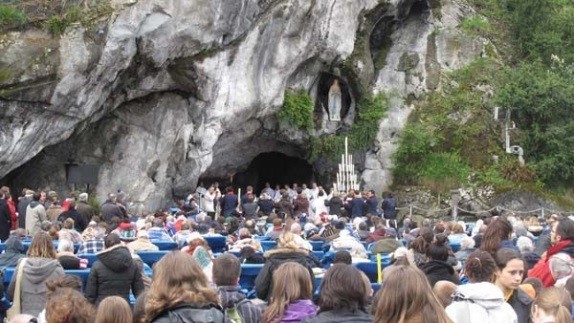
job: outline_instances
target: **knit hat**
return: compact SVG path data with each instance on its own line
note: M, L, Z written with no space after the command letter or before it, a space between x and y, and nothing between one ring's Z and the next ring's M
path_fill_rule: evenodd
M119 228L119 232L120 240L125 241L132 241L136 240L136 230L132 224L130 223L120 223Z

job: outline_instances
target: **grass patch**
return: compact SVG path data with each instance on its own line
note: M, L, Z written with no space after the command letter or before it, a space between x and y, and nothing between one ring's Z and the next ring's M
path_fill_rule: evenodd
M0 28L4 29L7 28L12 28L19 27L25 24L27 21L26 14L25 16L24 12L16 7L8 5L0 5Z

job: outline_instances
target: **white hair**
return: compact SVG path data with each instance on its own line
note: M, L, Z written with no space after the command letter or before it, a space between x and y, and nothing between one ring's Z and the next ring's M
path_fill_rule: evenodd
M461 238L460 242L461 246L460 248L461 250L474 248L475 244L475 240L473 238L466 236L465 236Z
M551 273L555 280L559 280L563 278L571 275L574 266L573 262L571 258L568 254L564 253L559 253L554 255L550 258L549 265Z
M302 229L300 224L296 222L295 222L291 224L291 229L290 229L292 233L299 234L301 233Z
M530 252L532 252L534 250L534 246L532 240L529 238L525 236L521 236L517 239L516 244L516 245L521 253Z
M57 249L58 253L65 252L74 252L74 245L72 241L67 239L60 239L58 243L58 247Z

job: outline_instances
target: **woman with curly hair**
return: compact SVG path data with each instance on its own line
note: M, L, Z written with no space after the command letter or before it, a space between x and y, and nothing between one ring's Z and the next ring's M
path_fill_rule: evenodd
M145 322L161 323L166 322L225 322L225 315L218 305L219 298L217 291L211 288L206 277L197 262L185 253L176 251L168 254L155 264L152 283L146 297L145 314Z
M55 323L66 323L70 322L81 323L94 323L95 311L93 307L82 294L81 292L71 288L59 288L51 294L46 306L46 322Z

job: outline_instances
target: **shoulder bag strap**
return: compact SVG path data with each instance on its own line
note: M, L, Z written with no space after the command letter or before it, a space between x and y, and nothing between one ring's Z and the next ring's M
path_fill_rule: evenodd
M23 272L23 269L27 260L27 258L22 258L16 274L15 289L13 301L12 307L13 306L20 314L21 310L21 284Z

